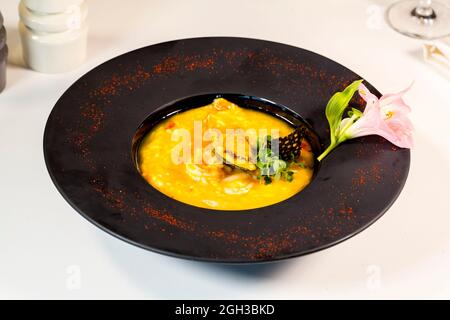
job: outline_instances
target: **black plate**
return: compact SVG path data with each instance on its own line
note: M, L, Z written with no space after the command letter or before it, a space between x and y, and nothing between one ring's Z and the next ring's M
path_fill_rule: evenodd
M303 118L317 134L323 148L328 141L328 124L325 117L325 106L332 94L360 77L346 68L322 56L296 47L265 41L241 38L216 37L173 41L147 47L125 54L105 63L83 76L60 98L49 117L44 136L44 150L47 167L56 186L68 202L87 219L102 229L128 242L153 251L190 259L224 262L256 262L277 260L301 255L325 248L349 238L367 227L381 216L397 198L405 182L409 170L410 152L406 149L399 149L380 137L373 136L352 140L340 146L323 161L313 181L305 190L291 198L278 204L253 210L237 211L218 211L194 207L171 199L153 188L139 175L133 160L133 147L137 140L136 131L154 111L181 99L212 97L217 94L234 93L236 97L263 98L289 108ZM351 103L361 108L362 100L356 100ZM374 93L380 95L371 85L366 84Z

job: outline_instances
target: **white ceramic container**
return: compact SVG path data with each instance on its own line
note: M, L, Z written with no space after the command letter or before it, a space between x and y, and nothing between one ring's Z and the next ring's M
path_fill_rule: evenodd
M86 24L81 28L55 33L37 32L28 28L21 22L19 22L19 29L21 36L24 58L27 65L34 70L45 73L59 73L71 70L82 64L86 57L86 52L87 34L88 28Z
M86 23L87 11L87 6L83 1L69 0L41 0L37 1L25 0L21 0L19 7L19 14L21 19L19 23L19 31L21 36L24 61L30 68L43 73L59 73L71 70L82 64L86 57L87 35L88 28ZM42 13L44 10L53 11L57 9L61 12L47 13ZM38 5L40 11L36 10ZM62 7L63 4L69 7ZM30 4L32 8L28 7Z

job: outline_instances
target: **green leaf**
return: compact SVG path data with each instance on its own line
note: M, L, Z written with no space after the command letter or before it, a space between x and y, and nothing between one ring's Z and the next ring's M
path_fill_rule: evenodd
M289 163L283 160L277 155L273 153L270 147L271 138L272 137L268 136L263 139L258 140L257 159L256 165L259 169L260 179L264 179L265 184L268 184L272 182L272 178L278 180L286 177L286 172L288 168L291 163ZM290 177L291 181L293 178L293 173Z
M326 107L326 116L330 126L330 135L331 145L333 145L337 142L339 134L339 129L340 123L342 119L343 114L354 94L358 90L358 86L360 85L363 80L354 81L354 82L344 89L344 91L335 93L331 98L328 103Z

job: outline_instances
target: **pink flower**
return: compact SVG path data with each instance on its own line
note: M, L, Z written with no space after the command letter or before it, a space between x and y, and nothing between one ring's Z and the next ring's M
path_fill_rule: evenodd
M413 127L408 115L411 110L409 106L403 101L402 96L409 90L411 86L401 92L394 94L386 94L379 99L374 95L361 83L358 88L359 94L366 102L366 107L360 118L351 124L354 120L350 118L343 119L341 125L342 140L369 135L379 135L401 148L411 148L413 145L412 133Z
M378 135L383 137L392 143L402 148L411 148L413 144L412 135L413 127L411 122L408 117L411 108L403 101L402 96L409 90L411 86L404 90L398 93L384 95L379 99L366 88L362 83L363 80L357 80L345 88L344 91L335 93L331 98L326 107L326 116L330 126L330 144L321 155L317 157L318 162L323 159L335 148L346 140L358 137L370 135ZM354 108L348 113L349 117L342 119L344 112L348 106L348 104L356 91L358 91L360 95L366 102L366 106L363 112Z

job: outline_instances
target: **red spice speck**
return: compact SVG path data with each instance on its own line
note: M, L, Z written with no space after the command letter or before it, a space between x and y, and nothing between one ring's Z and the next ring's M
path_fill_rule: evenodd
M166 125L165 129L167 130L168 129L173 129L171 128L175 127L175 122L171 121Z
M306 151L311 151L310 147L307 143L305 139L303 139L301 143L301 149L308 150Z
M366 169L358 168L360 169L355 170L354 176L352 179L352 183L355 188L357 188L365 185L370 182L375 183L377 184L382 182L382 168L377 164L373 164L370 168Z
M372 166L371 172L373 179L377 182L381 182L382 178L381 174L382 170L379 166L375 164L375 165Z
M171 214L159 211L149 206L144 208L144 211L152 217L165 222L166 223L177 228L188 231L192 231L194 230L194 226L192 224L188 223L176 218L172 215Z
M101 86L91 92L90 95L102 98L105 98L111 96L115 96L119 94L120 90L127 89L131 91L142 86L143 83L151 77L151 74L145 70L141 65L138 65L134 71L123 75L119 75L115 74L111 76L108 80L104 81Z
M152 72L156 74L168 73L172 73L178 70L180 64L179 59L178 59L174 57L167 57L167 58L162 61L162 62L158 64L153 67Z
M237 232L224 231L220 230L214 231L208 231L206 235L216 238L223 239L232 245L238 243L243 247L247 249L242 252L230 249L235 255L240 254L245 257L252 259L260 259L269 258L282 252L288 251L292 249L296 243L299 235L303 236L310 233L310 231L307 227L299 225L301 226L294 226L281 233L273 234L262 234L255 236L244 236Z
M82 112L82 116L90 120L92 124L91 125L90 129L92 132L96 132L100 130L102 126L105 114L104 113L101 109L94 104L84 106Z
M353 208L351 207L344 207L340 209L339 212L339 213L343 214L352 215L353 213Z
M107 202L112 208L117 209L121 211L126 208L125 207L124 198L122 194L118 194L115 192L107 188L107 187L100 178L93 178L89 181L92 186L93 190L101 194L103 198L104 198L108 201Z
M367 181L366 174L363 169L358 169L355 171L356 177L352 178L354 179L352 180L354 185L361 186L365 185Z
M192 71L198 68L209 68L213 66L215 62L214 59L210 58L207 58L207 59L188 62L185 66L186 69L190 71Z
M79 133L75 134L72 140L73 144L79 148L80 148L85 144L86 140L86 135L83 133Z

